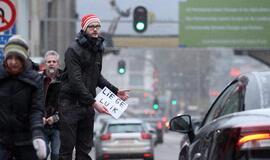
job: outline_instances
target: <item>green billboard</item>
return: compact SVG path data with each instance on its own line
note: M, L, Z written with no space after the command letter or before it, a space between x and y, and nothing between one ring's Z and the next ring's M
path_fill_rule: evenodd
M270 0L183 0L179 2L180 8L180 28L179 35L180 45L188 47L218 47L241 48L270 48Z

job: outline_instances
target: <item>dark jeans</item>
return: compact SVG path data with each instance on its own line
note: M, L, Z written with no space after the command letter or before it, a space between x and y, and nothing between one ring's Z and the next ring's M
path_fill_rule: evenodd
M45 127L45 136L47 144L50 148L50 152L51 160L58 160L59 158L60 141L60 136L59 129L55 128L53 128Z
M17 160L38 160L38 158L34 149L32 145L14 146L8 146L1 143L0 144L0 160L13 160L14 157Z
M94 118L95 112L93 108L89 106L81 106L71 100L63 99L60 98L59 115L60 121L59 119L60 138L61 142L59 158L61 160L72 160L72 153L75 146L76 152L76 160L92 160L89 154L90 153L93 139L93 132Z

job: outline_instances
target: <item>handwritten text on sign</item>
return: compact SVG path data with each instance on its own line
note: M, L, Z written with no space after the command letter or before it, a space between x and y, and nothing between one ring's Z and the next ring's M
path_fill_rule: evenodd
M104 105L112 116L116 119L118 119L123 113L127 108L128 106L128 104L126 103L118 97L111 91L106 87L104 87L102 91L96 96L95 100L98 101Z

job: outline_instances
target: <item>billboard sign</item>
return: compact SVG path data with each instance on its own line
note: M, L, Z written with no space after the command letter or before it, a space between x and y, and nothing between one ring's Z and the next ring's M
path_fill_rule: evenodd
M218 47L241 48L269 48L270 44L270 0L225 0L187 0L185 1L180 1L180 25L179 38L181 46L192 47Z

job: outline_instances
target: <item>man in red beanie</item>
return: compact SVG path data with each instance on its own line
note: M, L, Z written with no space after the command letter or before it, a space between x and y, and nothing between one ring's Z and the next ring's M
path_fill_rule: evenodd
M101 73L102 64L103 44L104 39L99 36L101 27L101 20L94 14L89 14L82 17L81 30L75 40L68 48L65 53L65 64L66 68L62 77L62 85L59 96L59 118L60 138L61 142L60 151L60 160L71 160L74 147L76 148L76 160L91 160L90 153L92 144L95 110L101 113L109 114L105 106L94 99L96 95L96 87L104 88L106 86L123 100L128 99L128 90L120 90L106 80Z

